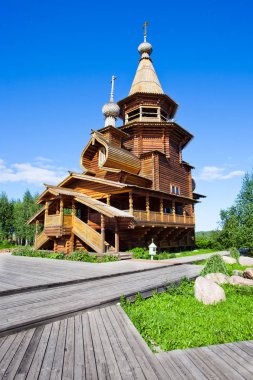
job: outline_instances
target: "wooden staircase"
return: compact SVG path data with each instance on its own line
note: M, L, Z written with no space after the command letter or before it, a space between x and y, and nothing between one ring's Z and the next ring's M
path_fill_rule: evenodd
M49 238L45 233L43 230L38 236L37 234L36 240L34 246L35 249L39 249L43 247L44 244L48 242Z
M102 243L101 238L101 234L95 230L87 224L79 219L78 217L74 216L73 221L73 226L72 230L75 235L95 251L95 252L100 254L103 253ZM109 243L105 242L105 246L109 247L108 248L108 252L111 253L115 251L114 247L110 246Z

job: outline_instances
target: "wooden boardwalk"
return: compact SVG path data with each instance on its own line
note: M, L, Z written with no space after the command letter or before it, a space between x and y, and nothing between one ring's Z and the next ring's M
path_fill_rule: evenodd
M134 273L170 265L169 264L155 263L140 261L123 261L95 264L97 263L75 262L69 261L48 259L14 256L10 254L0 254L0 295L6 293L17 293L20 291L38 288L45 288L51 285L57 286L62 284L84 282L94 279L120 275L124 273Z
M201 270L201 266L195 265L182 265L165 267L139 273L127 274L115 277L77 284L57 287L43 290L28 291L24 293L9 295L2 295L0 298L0 333L1 335L36 324L49 322L54 318L65 317L73 313L108 304L118 301L121 295L131 296L141 291L144 295L150 295L154 289L164 289L165 284L173 283L178 281L183 277L193 278L197 276Z
M65 380L102 380L107 379L118 380L122 379L175 380L188 379L232 380L253 379L253 341L244 342L193 349L173 351L164 353L153 354L131 322L120 307L115 305L95 310L7 336L0 339L0 379L11 380L15 379L44 380L60 379Z

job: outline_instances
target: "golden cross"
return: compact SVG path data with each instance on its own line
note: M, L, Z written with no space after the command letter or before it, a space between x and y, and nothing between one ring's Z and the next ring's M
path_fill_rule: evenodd
M149 24L149 22L147 21L145 21L143 26L144 32L144 42L146 42L147 36L147 27Z

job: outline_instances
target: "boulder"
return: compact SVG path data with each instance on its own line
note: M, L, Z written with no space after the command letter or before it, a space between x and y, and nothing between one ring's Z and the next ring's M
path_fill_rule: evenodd
M253 268L247 268L243 273L243 277L249 279L253 280Z
M214 282L205 278L201 276L196 279L194 287L194 291L195 297L198 301L202 302L206 305L215 304L222 301L225 301L226 298L224 290L217 284Z
M210 280L218 284L222 284L230 282L229 281L229 277L222 273L210 273L205 276L205 279Z
M242 278L243 274L243 271L239 270L233 270L233 275L236 276L241 276Z
M253 266L253 258L251 257L245 256L241 256L239 259L239 263L243 266Z
M231 276L229 280L229 282L233 285L240 285L249 286L253 286L253 280L245 278L238 276Z
M236 263L236 259L233 258L228 256L222 256L223 259L225 263L230 264L235 264Z

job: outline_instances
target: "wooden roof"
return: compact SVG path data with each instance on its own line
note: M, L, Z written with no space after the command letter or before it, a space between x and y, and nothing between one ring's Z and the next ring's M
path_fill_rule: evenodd
M122 170L134 174L138 174L140 170L140 162L138 158L126 149L118 147L112 143L108 142L101 133L93 131L92 134L92 138L89 142L86 147L83 151L81 155L81 165L84 170L88 170L83 164L83 158L86 153L91 145L96 141L106 148L106 155L105 160L101 168L110 168Z
M118 209L112 206L106 204L96 199L90 197L82 193L65 188L54 186L52 186L48 185L47 191L57 195L64 195L72 197L78 202L82 203L91 208L106 216L110 217L114 217L127 218L133 219L132 215L124 211Z
M160 83L152 63L151 59L148 57L149 58L144 58L140 59L139 63L133 82L130 90L129 95L131 95L135 93L147 93L164 94Z
M45 209L45 205L44 205L26 222L26 224L30 224L36 221L36 219L44 213Z

